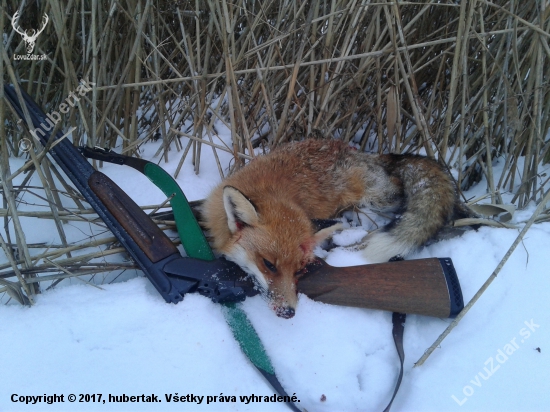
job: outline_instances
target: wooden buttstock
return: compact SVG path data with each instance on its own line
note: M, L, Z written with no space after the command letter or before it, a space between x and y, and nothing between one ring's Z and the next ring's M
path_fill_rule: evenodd
M298 280L298 290L314 300L330 304L385 310L395 312L418 314L443 318L454 317L463 309L463 300L459 282L451 258L428 258L430 259L406 260L379 264L345 267L334 267L319 259L307 267L307 272Z

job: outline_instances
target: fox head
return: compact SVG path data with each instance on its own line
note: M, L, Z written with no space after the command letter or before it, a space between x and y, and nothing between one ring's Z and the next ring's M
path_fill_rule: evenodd
M294 316L298 300L296 286L299 275L308 262L314 259L313 248L341 226L335 224L317 231L303 209L290 201L267 195L255 204L237 189L227 185L223 190L223 203L226 214L228 227L232 237L221 252L228 258L235 262L251 275L278 316L289 319Z

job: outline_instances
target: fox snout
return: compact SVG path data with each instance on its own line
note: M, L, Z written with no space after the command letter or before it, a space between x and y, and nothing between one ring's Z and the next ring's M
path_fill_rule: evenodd
M298 301L295 276L292 272L286 279L283 277L274 281L269 281L269 287L266 296L272 309L274 310L277 316L287 319L292 318L295 314Z
M292 318L295 314L295 309L290 307L278 307L274 309L277 316L287 319L288 319Z

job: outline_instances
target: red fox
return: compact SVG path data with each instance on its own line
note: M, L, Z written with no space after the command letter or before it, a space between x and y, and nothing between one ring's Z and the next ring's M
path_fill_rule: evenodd
M358 152L339 140L307 140L283 145L264 156L259 156L217 186L205 201L202 212L204 224L213 240L213 249L239 265L252 276L279 317L288 318L294 316L297 303L296 280L306 264L314 258L313 250L316 245L342 226L338 223L317 231L312 220L330 218L351 205L396 213L398 217L389 224L369 234L366 239L365 255L370 262L384 262L395 256L406 256L434 237L441 228L453 219L470 215L468 208L459 201L454 182L445 169L435 161L418 155L370 154Z

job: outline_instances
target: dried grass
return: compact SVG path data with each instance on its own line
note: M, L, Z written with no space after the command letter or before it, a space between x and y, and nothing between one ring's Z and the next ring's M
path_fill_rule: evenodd
M8 35L1 49L2 83L18 81L47 111L56 109L84 77L97 85L61 122L63 131L75 126L74 143L112 147L121 141L124 153L139 156L140 145L159 137L164 142L156 155L179 164L176 176L187 156L191 156L198 174L203 150L226 150L234 154L233 168L238 168L252 155L252 148L264 144L269 147L295 138L336 136L364 150L378 152L423 152L459 169L458 184L464 190L486 175L492 202L502 202L501 193L511 190L518 208L541 199L548 177L538 170L542 162L550 162L550 63L550 7L537 0L399 1L345 1L341 0L279 1L154 1L149 0L60 2L56 0L37 2L3 0L0 31ZM15 189L11 179L23 171L9 169L8 156L29 156L20 152L19 141L28 136L4 102L0 87L0 132L4 230L0 239L10 265L12 283L20 286L31 299L39 262L52 270L64 259L71 259L71 245L66 243L63 222L81 215L64 211L59 196L61 192L74 199L75 210L85 211L81 199L48 159L31 149L25 182ZM35 172L39 176L49 207L48 215L55 220L62 254L48 261L33 255L26 244L17 209L17 198ZM46 54L46 61L13 60L13 54L24 54L25 44L11 28L9 19L19 9L21 27L36 27L44 12L51 18L45 32L38 37L34 54ZM217 136L215 121L229 125L233 144L228 148ZM506 165L497 175L494 163L497 158ZM62 266L76 275L78 268Z

